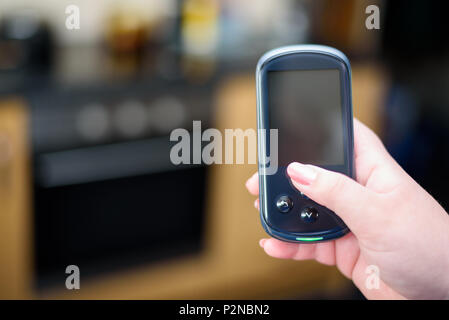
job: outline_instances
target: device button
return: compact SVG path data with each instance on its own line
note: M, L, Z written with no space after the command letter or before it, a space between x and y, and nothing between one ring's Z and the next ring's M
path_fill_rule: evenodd
M280 212L285 213L289 212L292 208L293 206L293 202L290 197L286 196L280 196L277 201L276 204L277 207Z
M315 222L318 218L319 214L317 209L310 207L306 207L301 211L300 216L302 220L303 221L307 223L311 223Z

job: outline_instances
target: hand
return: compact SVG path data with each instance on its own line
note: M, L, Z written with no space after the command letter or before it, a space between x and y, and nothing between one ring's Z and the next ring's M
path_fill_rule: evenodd
M354 124L356 178L357 182L341 174L325 170L316 166L293 163L288 166L287 172L296 188L318 203L332 210L343 219L353 232L335 241L312 244L300 244L283 242L273 238L260 240L260 244L268 255L273 257L300 260L314 259L323 264L336 265L345 276L351 279L366 297L372 299L399 299L403 298L418 299L449 299L449 217L443 208L399 166L386 150L378 137L366 126L355 119ZM377 290L366 286L367 268L370 264L376 266L380 272L380 285ZM257 173L247 181L246 185L251 194L258 195L258 178ZM258 199L255 204L258 209Z

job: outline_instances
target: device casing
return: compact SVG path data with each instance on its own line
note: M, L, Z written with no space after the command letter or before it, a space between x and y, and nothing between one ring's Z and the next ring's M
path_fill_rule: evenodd
M293 45L275 49L267 52L259 59L256 70L257 106L259 186L260 206L260 216L263 228L271 237L290 242L320 242L338 238L349 232L348 228L340 218L330 210L314 202L310 199L303 199L297 194L300 203L308 203L319 208L320 216L324 215L327 222L322 230L318 229L316 225L300 226L299 232L277 228L270 224L270 214L280 214L277 212L271 213L273 209L272 198L268 199L267 191L266 166L261 160L268 155L269 134L267 90L263 90L266 80L267 69L275 68L269 71L288 70L306 70L325 69L334 67L340 70L340 80L341 100L343 119L345 155L345 168L341 172L355 179L353 143L353 125L351 79L351 70L348 58L340 51L330 47L319 45ZM285 56L292 61L284 65L279 62L277 66L272 67ZM281 181L279 188L286 188L285 184ZM286 175L284 180L290 182Z

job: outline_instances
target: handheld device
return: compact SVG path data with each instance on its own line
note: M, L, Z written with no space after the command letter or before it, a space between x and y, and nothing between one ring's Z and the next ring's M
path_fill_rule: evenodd
M262 56L258 63L256 73L257 97L258 147L260 207L260 215L263 227L269 235L284 241L295 242L316 242L334 239L342 236L349 231L346 225L334 212L306 197L293 186L286 172L288 164L295 161L318 166L330 170L339 172L354 178L353 131L352 99L351 94L351 69L347 57L337 49L319 45L294 45L271 50ZM270 133L277 128L277 140L275 134Z

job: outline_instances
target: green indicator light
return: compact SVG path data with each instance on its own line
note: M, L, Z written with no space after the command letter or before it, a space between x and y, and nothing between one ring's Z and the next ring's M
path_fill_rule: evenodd
M301 241L316 241L323 240L323 237L311 237L307 238L297 237L296 240Z

